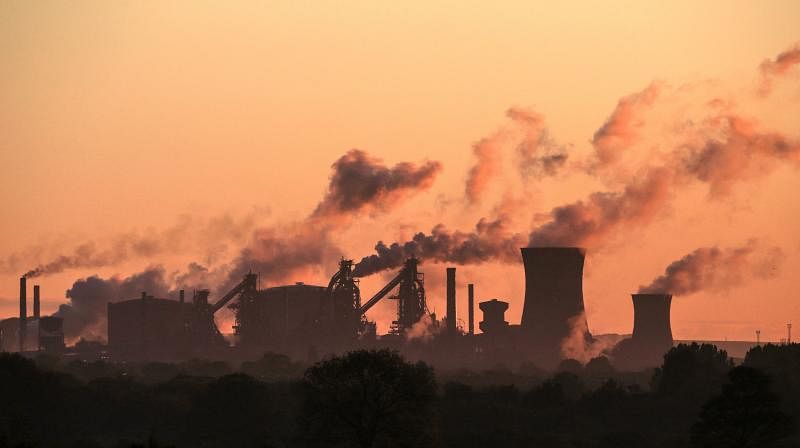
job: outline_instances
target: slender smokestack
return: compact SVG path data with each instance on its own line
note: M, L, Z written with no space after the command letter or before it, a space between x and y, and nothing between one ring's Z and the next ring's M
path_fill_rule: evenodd
M525 299L521 322L521 326L529 335L529 342L543 364L556 364L561 357L560 348L563 341L574 332L575 327L581 329L587 339L591 338L584 315L584 306L582 288L582 276L585 254L584 249L575 247L530 247L521 249L526 279Z
M638 342L656 347L660 346L671 347L673 343L670 320L670 310L672 295L668 294L632 294L632 298L634 309L634 325L632 338Z
M40 285L34 285L33 294L33 316L37 321L40 317Z
M182 288L179 292L179 301L182 305L184 303L185 299L185 293L183 289Z
M474 284L468 284L468 330L470 335L474 334Z
M447 276L447 329L450 334L455 334L456 330L456 292L455 290L456 284L455 280L456 268L446 268Z
M20 277L20 303L19 326L19 352L24 352L25 344L27 321L27 292L26 277Z

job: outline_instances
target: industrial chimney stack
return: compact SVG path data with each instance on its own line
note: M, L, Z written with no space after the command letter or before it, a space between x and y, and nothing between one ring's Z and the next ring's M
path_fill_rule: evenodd
M40 318L40 285L34 285L33 290L33 318L37 320Z
M23 352L25 348L25 344L27 325L27 292L26 277L22 276L20 279L20 303L19 326L19 351Z
M446 270L446 292L447 324L447 332L450 334L456 334L456 282L455 280L456 268L448 267Z
M474 334L474 284L468 284L468 331L470 335Z

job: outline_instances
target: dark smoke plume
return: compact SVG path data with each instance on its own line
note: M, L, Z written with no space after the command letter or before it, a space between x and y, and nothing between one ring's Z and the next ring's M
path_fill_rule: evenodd
M390 168L383 165L380 161L359 150L351 150L335 162L326 195L309 217L304 221L281 227L266 227L255 230L250 241L242 250L234 262L226 282L222 284L222 290L227 290L241 280L243 275L249 271L259 273L262 280L268 283L288 280L311 269L334 264L343 253L333 241L333 233L347 222L343 217L353 217L365 212L376 213L389 211L407 196L429 188L442 168L440 162L426 162L418 166L411 163L400 163Z
M365 151L354 149L346 153L332 165L333 171L326 195L312 214L313 219L330 218L345 214L372 210L383 211L411 193L429 188L442 168L440 162L428 161L418 166L407 162L400 163L391 168L384 166L380 160L369 156Z
M607 120L595 133L592 139L592 143L595 149L599 165L607 165L618 160L621 152L631 146L638 136L638 129L644 125L643 112L653 104L662 90L661 84L653 83L643 90L620 99L616 107Z
M70 301L66 304L62 304L54 315L64 319L64 327L65 337L70 340L80 337L84 337L96 339L105 339L107 332L106 319L107 303L139 297L142 291L159 298L165 296L169 290L164 269L159 266L149 268L139 273L124 278L115 276L107 279L93 276L75 281L70 289L66 290L66 296Z
M635 181L619 192L597 192L590 195L587 199L554 208L550 213L550 220L533 231L530 236L529 245L534 247L553 246L571 246L590 247L600 243L611 233L623 225L647 222L659 211L669 198L672 176L668 169L651 169L642 179Z
M760 251L755 241L750 241L744 246L732 248L705 247L697 249L678 260L671 263L666 269L664 274L656 278L648 285L641 285L638 293L670 293L674 295L686 295L709 289L726 289L740 284L750 276L765 278L776 276L783 257L782 251L776 247Z
M511 263L519 261L519 247L525 243L525 235L509 232L504 217L494 220L480 219L473 232L449 231L441 224L434 227L430 234L418 233L409 241L402 243L395 242L389 245L379 241L375 247L376 254L370 255L361 259L354 268L355 275L361 277L370 275L388 269L396 268L402 265L405 259L413 256L419 258L423 261L450 262L461 264L479 264L491 261L498 261Z
M290 280L299 273L306 273L309 269L326 265L332 265L343 253L331 240L331 229L302 224L290 229L263 228L255 231L251 241L241 252L228 276L228 280L221 288L225 291L240 281L247 272L258 273L261 280L268 283Z
M794 44L792 47L781 53L773 60L766 59L759 67L761 77L758 93L762 96L766 96L771 93L775 79L784 76L796 65L800 64L800 42Z

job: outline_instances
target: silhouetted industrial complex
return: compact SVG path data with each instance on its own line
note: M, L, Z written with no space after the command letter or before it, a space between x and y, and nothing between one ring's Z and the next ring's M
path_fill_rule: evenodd
M134 360L169 360L202 357L250 356L269 351L285 353L298 358L307 359L361 347L389 347L398 349L410 356L449 366L492 365L499 362L513 365L528 361L545 368L552 368L568 355L563 347L568 339L590 346L594 342L585 317L582 284L585 250L573 247L530 247L521 249L525 273L525 297L520 325L509 324L504 318L509 302L495 298L478 303L484 317L479 324L480 333L475 334L475 287L467 284L467 331L456 320L456 268L446 268L446 316L439 320L427 309L424 274L418 271L419 259L409 258L390 281L363 303L352 260L342 260L327 287L300 283L259 289L257 274L249 273L233 288L215 301L210 301L210 290L194 291L190 301L185 300L184 290L179 291L179 301L153 297L144 292L136 299L113 302L116 298L108 297L108 353L112 358ZM634 317L633 336L603 353L618 365L629 369L658 365L663 355L673 344L670 322L670 294L633 294ZM64 350L63 319L54 316L40 317L39 285L34 286L33 317L27 315L27 285L24 276L20 281L20 316L0 322L0 347L6 351L37 351L60 352ZM382 299L397 301L397 315L386 335L376 335L376 324L367 320L365 313ZM227 306L235 314L234 341L227 340L217 328L214 315Z

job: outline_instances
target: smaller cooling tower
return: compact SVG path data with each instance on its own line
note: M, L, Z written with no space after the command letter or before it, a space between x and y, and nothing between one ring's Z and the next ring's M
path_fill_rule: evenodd
M656 346L671 346L673 342L670 320L670 309L672 296L669 294L633 294L632 297L634 309L634 325L632 338L644 344Z
M663 355L673 347L673 340L670 321L671 294L631 294L634 308L634 322L633 333L630 339L623 340L615 347L612 354L613 362L617 368L625 370L637 370L659 366L663 361Z

